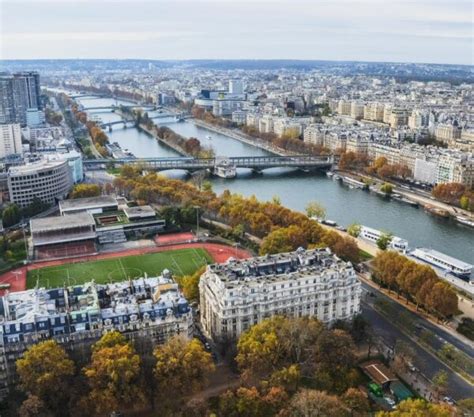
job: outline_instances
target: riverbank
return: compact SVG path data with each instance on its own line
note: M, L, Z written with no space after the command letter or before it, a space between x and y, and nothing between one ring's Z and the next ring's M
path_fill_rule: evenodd
M249 145L266 151L276 155L283 156L287 156L296 155L296 153L290 152L272 145L267 142L246 135L242 133L239 133L234 130L218 126L213 125L199 119L193 119L193 123L198 126L214 132L222 134Z
M157 140L161 143L167 146L182 156L188 157L192 157L193 156L189 154L177 144L174 144L159 136L154 129L148 129L145 125L141 124L137 126L138 129L146 133L151 136Z
M408 200L421 205L422 207L429 206L433 207L442 211L447 211L450 217L456 218L456 216L462 216L474 222L474 214L466 210L442 202L429 195L428 193L416 190L403 188L397 181L390 180L389 182L394 185L393 193L398 194ZM376 177L363 173L351 171L335 170L336 173L342 174L351 178L356 179L362 176L363 177L368 178L378 186L379 186L386 182Z

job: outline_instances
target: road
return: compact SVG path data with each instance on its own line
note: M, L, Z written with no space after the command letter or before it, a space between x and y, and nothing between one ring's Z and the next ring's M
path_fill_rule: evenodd
M421 372L424 375L430 379L441 370L447 371L449 377L448 394L456 400L472 397L474 396L474 387L462 378L453 372L438 359L426 351L412 340L388 319L382 315L373 307L376 300L383 300L394 304L400 313L411 314L416 318L417 323L433 332L437 336L437 340L441 346L443 339L454 345L473 357L474 352L472 346L468 346L437 327L406 309L383 294L375 289L365 284L361 284L364 290L375 293L377 297L367 297L363 294L362 310L362 314L372 326L376 336L381 337L385 344L391 347L395 346L396 342L401 340L413 347L415 354L414 364Z

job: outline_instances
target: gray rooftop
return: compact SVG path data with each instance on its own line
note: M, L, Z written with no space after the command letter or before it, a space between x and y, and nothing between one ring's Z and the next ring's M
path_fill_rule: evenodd
M156 213L152 207L148 205L143 206L129 207L128 207L123 210L127 216L128 218L145 217L155 217Z
M116 198L111 196L100 196L96 197L90 197L64 200L59 203L61 211L68 210L84 210L108 206L116 206L117 202Z
M95 223L92 215L86 212L82 212L78 213L72 214L66 216L62 216L48 217L30 220L30 228L32 233L44 232L49 231L58 231L71 228L82 226L88 226L93 227Z

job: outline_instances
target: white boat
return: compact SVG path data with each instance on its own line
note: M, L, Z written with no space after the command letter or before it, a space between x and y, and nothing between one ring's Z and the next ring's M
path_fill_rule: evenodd
M471 227L474 227L474 221L469 219L465 217L460 216L456 216L456 220L460 223Z
M236 175L236 167L232 162L230 159L223 157L218 157L217 156L215 165L213 171L214 175L215 175L221 178L234 178Z
M379 239L384 233L380 231L366 226L361 226L360 232L358 237L366 240L376 244ZM397 236L393 236L388 246L390 248L398 251L404 253L408 250L408 241Z
M417 248L411 252L410 255L434 266L445 271L447 271L459 277L469 279L472 272L473 265L469 264L465 262L455 258L432 249L422 248Z
M327 177L329 177L329 178L333 177L334 173L335 172L329 171L326 172Z
M212 137L209 135L208 135L205 137L209 140L212 140Z

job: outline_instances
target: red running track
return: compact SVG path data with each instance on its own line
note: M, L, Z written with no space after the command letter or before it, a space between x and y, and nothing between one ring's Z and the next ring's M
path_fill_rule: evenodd
M121 257L141 255L151 253L155 253L188 248L201 248L206 249L216 263L221 263L226 262L229 258L246 259L253 255L248 251L243 249L231 247L227 245L215 243L197 242L188 242L195 237L190 233L180 233L173 235L166 235L166 239L163 241L164 236L157 237L154 241L159 241L162 246L139 248L116 252L77 257L70 259L63 259L37 262L32 264L9 271L0 275L0 284L10 284L9 292L26 290L26 283L27 271L29 271L51 266L57 266L66 264L117 258ZM1 296L5 290L0 290Z

